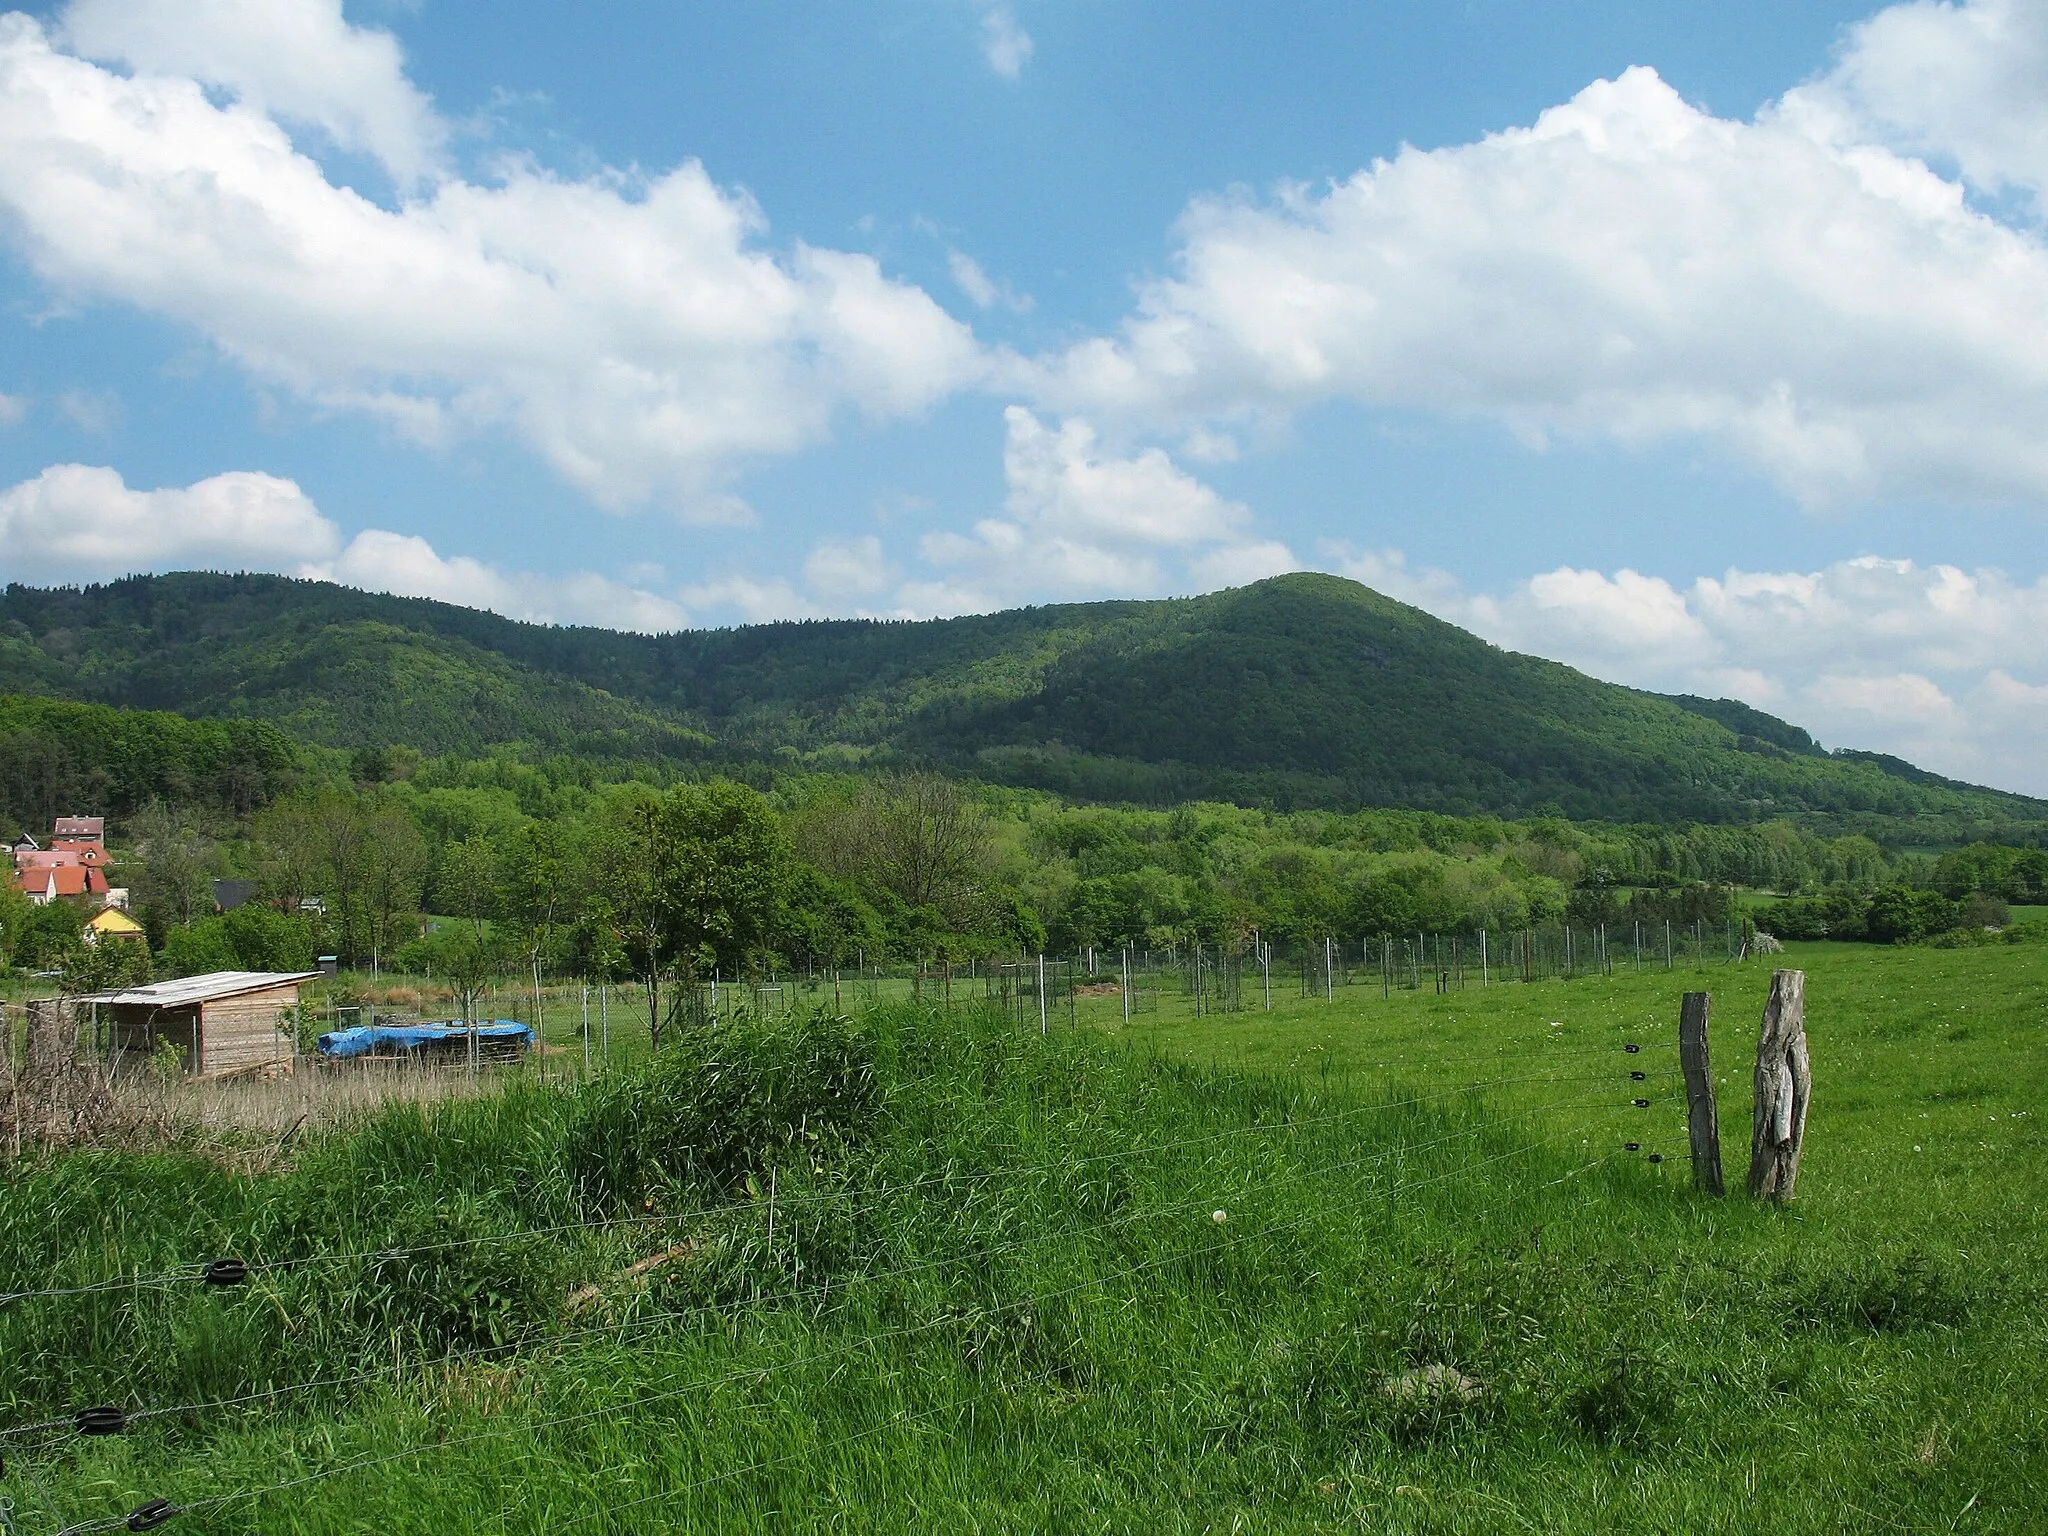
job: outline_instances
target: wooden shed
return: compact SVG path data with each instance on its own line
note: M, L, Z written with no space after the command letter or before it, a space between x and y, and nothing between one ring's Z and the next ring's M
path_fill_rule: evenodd
M162 982L75 1000L76 1005L90 1005L113 1050L123 1056L146 1057L167 1039L182 1052L188 1072L211 1076L291 1060L294 1042L285 1014L298 1004L301 986L318 973L219 972Z

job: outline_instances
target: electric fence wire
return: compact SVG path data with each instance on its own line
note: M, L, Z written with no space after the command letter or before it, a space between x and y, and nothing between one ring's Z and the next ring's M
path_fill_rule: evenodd
M726 1319L753 1309L816 1300L821 1308L836 1293L918 1274L963 1261L956 1255L859 1273L809 1288L766 1291L723 1307L660 1313L627 1322L601 1324L428 1359L405 1360L341 1376L271 1387L229 1398L127 1410L84 1410L106 1416L106 1424L93 1432L110 1433L153 1419L223 1410L333 1388L346 1388L405 1373L485 1362L508 1354L559 1348L582 1341L656 1327L664 1323L713 1313ZM1443 1145L1483 1132L1489 1124L1516 1120L1562 1108L1600 1107L1607 1101L1575 1099L1535 1106L1422 1142L1403 1143L1338 1167L1358 1167ZM0 1436L13 1437L80 1429L83 1413L11 1427ZM1196 1201L1132 1211L1102 1224L1104 1230L1115 1231L1201 1202ZM979 1252L971 1257L981 1263L1055 1238L1050 1236L1016 1241ZM1275 1174L1250 1187L1270 1186L1285 1175ZM1326 1170L1289 1170L1313 1177Z
M175 1515L205 1512L244 1503L424 1454L569 1427L605 1417L627 1414L686 1395L850 1355L873 1346L925 1334L957 1320L949 1315L871 1334L828 1349L640 1395L628 1401L522 1425L418 1444L320 1469L263 1487L181 1503L158 1499L127 1515L66 1526L57 1536L82 1536L123 1529L153 1529ZM1185 1259L1192 1260L1296 1228L1322 1214L1314 1211L1190 1251L1156 1256L1065 1287L1020 1298L988 1310L986 1316L998 1316L1094 1289ZM1518 1147L1420 1179L1394 1185L1383 1192L1387 1199L1532 1152L1592 1127L1574 1125ZM1567 1102L1528 1110L1526 1115L1571 1107L1620 1109L1605 1100ZM1358 1158L1312 1170L1312 1177L1344 1172L1378 1158ZM1207 1203L1206 1199L1161 1208L1147 1214L1158 1215ZM1049 1238L1039 1238L1012 1246L1030 1247ZM138 1526L133 1521L142 1515L152 1523ZM976 1256L984 1261L1002 1249Z
M572 1233L640 1229L750 1208L759 1202L750 1199L693 1211L562 1223L432 1243L238 1264L240 1277L287 1272L312 1266L397 1260ZM1402 1099L1348 1107L1317 1116L1277 1120L1186 1139L1033 1166L1008 1166L966 1176L971 1181L1087 1165L1153 1151L1175 1150L1221 1140L1338 1122L1358 1115L1392 1111L1498 1087L1533 1082L1580 1080L1543 1073L1520 1076L1505 1076ZM0 1293L0 1306L28 1300L171 1288L205 1281L214 1261L196 1261L144 1275L113 1277L77 1286L40 1288ZM956 1185L961 1181L943 1173L910 1180L883 1193L901 1194L938 1185ZM840 1190L790 1197L788 1206L842 1200L871 1191ZM1607 1055L1618 1047L1605 1045L1572 1055ZM1597 1073L1582 1080L1598 1080Z

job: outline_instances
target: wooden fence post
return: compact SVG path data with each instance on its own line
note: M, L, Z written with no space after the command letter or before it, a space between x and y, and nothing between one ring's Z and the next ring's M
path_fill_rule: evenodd
M1798 1172L1811 1089L1809 1056L1804 1026L1803 971L1775 970L1771 990L1764 1012L1756 1062L1753 1133L1748 1185L1751 1196L1783 1203L1792 1198Z
M1683 997L1679 1030L1680 1056L1688 1104L1688 1126L1692 1163L1697 1187L1718 1198L1725 1193L1718 1129L1716 1093L1711 1070L1709 1043L1710 993L1689 991Z

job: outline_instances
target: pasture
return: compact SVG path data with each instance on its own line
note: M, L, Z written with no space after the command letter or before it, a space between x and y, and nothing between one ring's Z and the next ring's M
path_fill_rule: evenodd
M37 1425L4 1438L4 1490L21 1531L120 1529L131 1510L165 1499L165 1529L213 1532L678 1531L1616 1532L2033 1531L2048 1526L2048 1173L2038 1116L2048 1084L2048 944L1958 949L1803 946L1776 962L1805 969L1816 1090L1797 1202L1779 1211L1744 1198L1750 1066L1769 968L1764 963L1386 994L1365 987L1224 1015L1167 1005L1126 1022L1118 996L1087 996L1042 1039L1033 1020L886 1003L843 1023L799 1010L580 1085L513 1080L482 1096L400 1105L323 1131L259 1174L215 1149L75 1153L16 1170L0 1211L0 1293L95 1288L0 1304L0 1427ZM1690 1189L1674 1042L1680 993L1711 990L1728 1199ZM117 1435L78 1435L69 1415L91 1403L142 1414ZM230 1254L253 1266L245 1285L200 1285L195 1265Z

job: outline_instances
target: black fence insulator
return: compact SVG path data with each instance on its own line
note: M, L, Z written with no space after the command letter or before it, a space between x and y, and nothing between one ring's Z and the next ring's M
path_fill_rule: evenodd
M109 1404L82 1409L75 1415L75 1425L77 1433L88 1436L101 1436L119 1434L125 1430L127 1421L125 1412L120 1408Z
M1637 1082L1646 1081L1648 1075L1643 1071L1638 1070L1630 1072L1630 1079Z
M1652 1153L1647 1155L1647 1160L1651 1165L1660 1164L1664 1160L1662 1154L1658 1153Z
M1640 1150L1640 1143L1634 1141L1624 1142L1624 1150L1630 1152L1636 1152Z
M1640 1044L1630 1043L1624 1045L1623 1050L1628 1054L1638 1054L1641 1050Z
M1631 1101L1633 1107L1642 1108L1646 1108L1650 1106L1650 1100L1646 1098L1636 1098Z
M168 1522L179 1511L168 1499L158 1498L139 1506L128 1514L125 1521L126 1530L136 1532L155 1530Z
M245 1262L237 1258L223 1258L208 1262L201 1277L204 1284L214 1287L229 1287L243 1284L249 1279L249 1268Z

